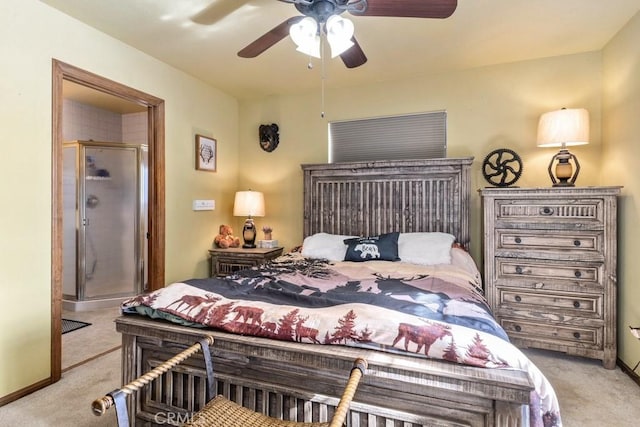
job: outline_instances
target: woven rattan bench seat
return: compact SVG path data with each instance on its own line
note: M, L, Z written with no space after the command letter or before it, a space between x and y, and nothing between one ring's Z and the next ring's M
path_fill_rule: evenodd
M244 407L237 404L220 395L218 395L196 414L192 418L185 426L231 427L328 427L330 423L311 423L288 421L278 419L267 416Z

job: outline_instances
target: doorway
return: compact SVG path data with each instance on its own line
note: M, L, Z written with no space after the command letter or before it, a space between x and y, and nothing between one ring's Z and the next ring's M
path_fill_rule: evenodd
M54 59L53 62L52 95L52 251L51 274L52 278L51 319L51 382L56 382L61 378L62 351L61 326L63 283L63 240L64 236L63 221L63 114L64 82L70 82L143 106L147 109L148 137L148 167L147 198L148 202L147 247L148 266L146 266L148 289L154 290L164 286L164 183L165 179L164 156L164 101L160 99Z

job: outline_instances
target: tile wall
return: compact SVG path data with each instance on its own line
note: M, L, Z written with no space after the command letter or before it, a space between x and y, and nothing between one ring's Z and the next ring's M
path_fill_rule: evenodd
M145 144L148 142L147 113L143 112L127 114L116 113L90 105L67 99L63 100L63 137L64 141L85 140L90 140L104 142L119 142Z

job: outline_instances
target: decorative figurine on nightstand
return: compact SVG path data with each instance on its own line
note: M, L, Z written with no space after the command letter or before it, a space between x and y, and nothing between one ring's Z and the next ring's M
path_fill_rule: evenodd
M272 238L272 233L273 229L269 226L266 225L262 227L262 230L264 234L264 239L267 240L271 240Z
M482 172L485 179L492 185L498 187L507 187L513 185L520 177L522 173L522 161L520 157L515 151L504 148L491 151L485 158L482 165Z
M240 239L233 236L233 230L231 226L226 225L222 224L219 229L219 233L214 239L214 243L216 247L224 249L230 248L235 248L240 246Z
M273 230L271 226L266 225L262 227L262 230L264 234L264 240L260 240L257 245L261 248L277 248L278 246L278 241L272 239L272 232Z
M279 143L279 133L278 135L279 128L277 124L273 123L269 125L259 125L259 135L260 147L265 151L269 152L274 151L277 147Z

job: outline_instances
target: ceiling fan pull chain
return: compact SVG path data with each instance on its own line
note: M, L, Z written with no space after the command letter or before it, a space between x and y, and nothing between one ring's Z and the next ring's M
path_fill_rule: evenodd
M321 118L325 118L325 62L325 58L324 45L321 34L321 47L320 45L321 53Z

